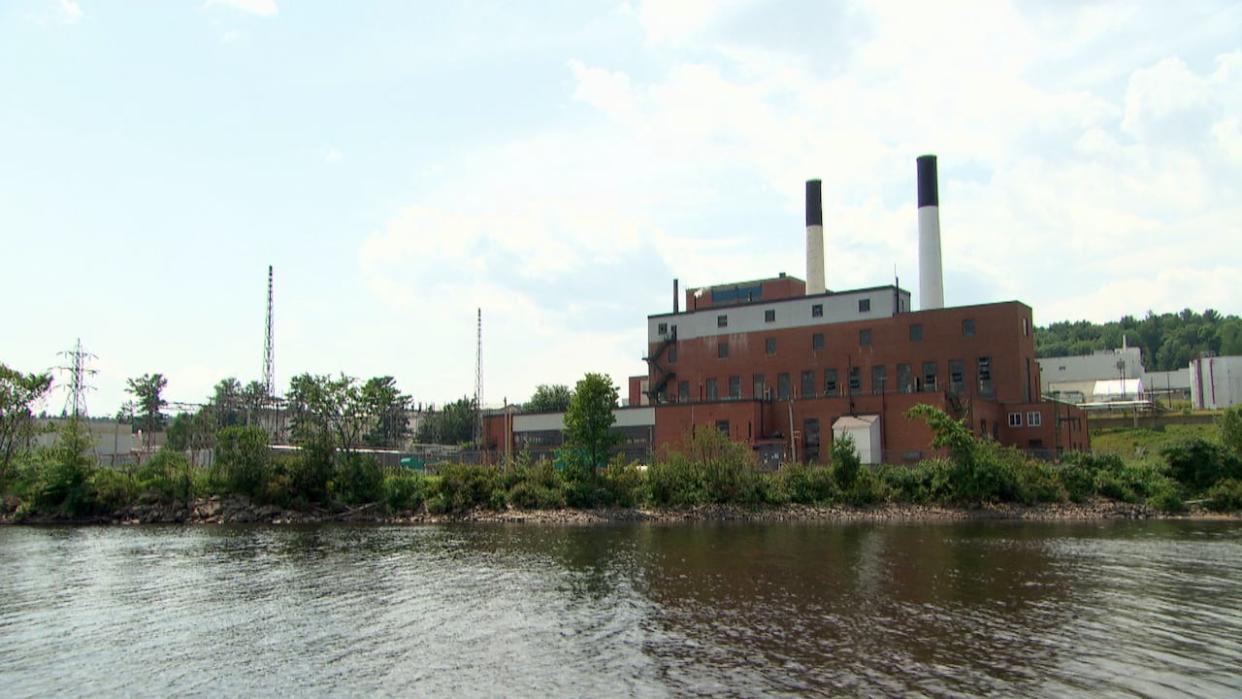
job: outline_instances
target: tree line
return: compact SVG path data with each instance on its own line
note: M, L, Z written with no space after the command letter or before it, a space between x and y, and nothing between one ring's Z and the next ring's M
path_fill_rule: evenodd
M1128 314L1119 320L1100 324L1084 321L1052 323L1045 327L1037 327L1035 332L1037 357L1054 357L1086 355L1099 350L1120 348L1123 343L1140 348L1145 369L1149 371L1169 371L1185 368L1192 359L1208 352L1219 356L1242 355L1242 319L1235 315L1224 316L1210 308L1201 313L1186 309L1178 313L1156 314L1150 310L1142 320Z

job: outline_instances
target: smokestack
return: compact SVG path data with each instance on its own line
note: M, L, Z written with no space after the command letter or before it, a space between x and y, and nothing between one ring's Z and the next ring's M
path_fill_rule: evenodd
M918 225L919 233L919 276L920 310L943 308L944 304L938 200L937 160L935 155L924 155L917 158Z
M678 314L680 312L679 291L679 280L675 278L673 281L673 283L674 314Z
M806 295L825 293L825 286L821 181L816 179L806 181Z

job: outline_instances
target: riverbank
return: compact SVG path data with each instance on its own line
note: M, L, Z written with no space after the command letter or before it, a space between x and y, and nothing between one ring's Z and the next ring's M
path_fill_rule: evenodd
M790 504L774 506L708 505L681 507L518 509L494 509L478 508L456 513L432 513L421 510L392 511L381 502L351 508L292 510L269 504L258 504L239 496L212 496L190 502L142 502L112 514L87 517L31 516L20 518L7 507L0 515L0 524L136 525L141 524L213 525L218 524L310 524L327 523L390 524L507 523L583 525L642 523L795 522L969 521L973 520L1076 521L1127 519L1242 520L1242 513L1223 513L1194 509L1180 513L1166 513L1150 506L1100 498L1082 503L1060 503L1024 505L1000 503L974 507L953 507L887 503L868 506L821 506Z

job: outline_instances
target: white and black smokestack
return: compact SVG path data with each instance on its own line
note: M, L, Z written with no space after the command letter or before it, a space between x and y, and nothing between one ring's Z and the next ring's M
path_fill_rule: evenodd
M816 179L806 181L806 295L825 293L825 283L822 204L821 195L821 181Z
M918 224L919 234L919 276L920 310L943 308L944 304L938 200L937 162L935 154L917 157Z

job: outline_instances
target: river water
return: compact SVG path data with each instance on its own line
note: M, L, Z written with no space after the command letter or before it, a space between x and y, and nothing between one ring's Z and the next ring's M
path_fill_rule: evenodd
M1242 695L1242 522L1107 522L1089 523L780 524L583 527L524 525L417 526L0 528L0 694L7 696L327 695L518 696L1003 695L1007 696Z

